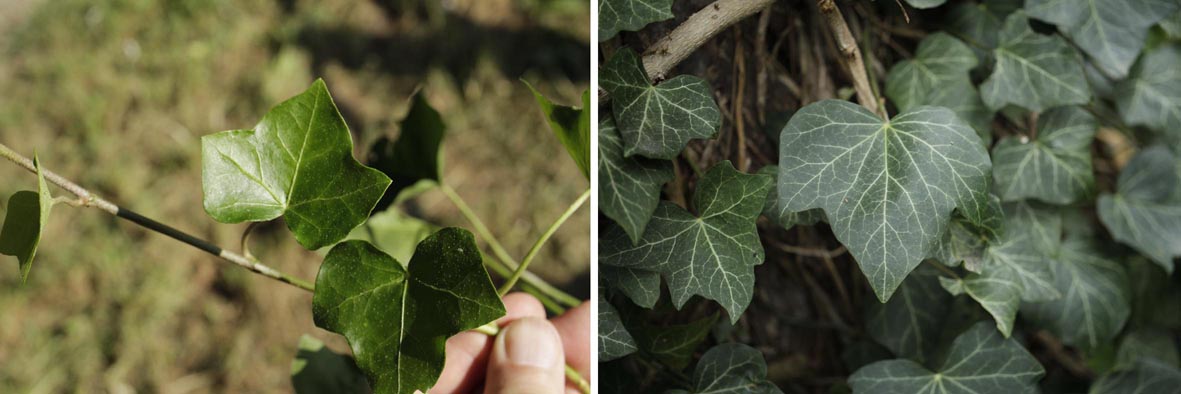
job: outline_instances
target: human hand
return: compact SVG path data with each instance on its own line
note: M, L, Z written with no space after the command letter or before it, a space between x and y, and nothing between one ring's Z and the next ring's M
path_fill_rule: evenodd
M455 394L481 392L489 394L510 393L559 393L578 394L578 388L565 380L564 369L566 364L577 370L585 377L589 377L590 352L589 345L590 304L586 302L547 322L542 304L532 296L524 293L511 293L503 298L508 314L495 322L501 327L501 333L495 338L473 331L464 332L450 338L446 341L446 360L444 368L436 385L430 390L430 394Z

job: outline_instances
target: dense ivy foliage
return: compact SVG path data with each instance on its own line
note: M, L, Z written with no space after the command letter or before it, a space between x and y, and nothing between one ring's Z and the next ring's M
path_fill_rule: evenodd
M846 378L832 385L833 392L876 393L1177 392L1181 379L1178 349L1181 286L1173 262L1181 253L1181 113L1181 3L1169 0L991 0L954 2L906 0L911 18L944 15L915 41L918 50L887 68L881 89L890 114L886 119L845 99L803 103L775 132L779 161L746 175L723 159L701 159L686 144L718 133L717 98L703 79L674 73L653 85L627 40L607 41L600 81L609 102L601 107L600 162L600 360L604 386L620 388L642 382L658 392L670 387L686 392L772 392L759 351L736 343L736 322L750 315L751 294L777 295L750 271L770 256L769 232L811 226L828 230L853 259L878 302L862 305L863 324L845 338ZM600 0L602 40L673 17L663 3L638 0ZM677 341L655 344L646 333L653 326L682 331L684 318L716 308L729 316ZM1069 369L1082 378L1066 385L1060 376L1047 379L1049 367ZM793 18L820 18L813 7L792 8ZM668 363L667 353L698 360L696 364ZM696 183L690 199L669 191ZM868 6L844 14L863 16Z

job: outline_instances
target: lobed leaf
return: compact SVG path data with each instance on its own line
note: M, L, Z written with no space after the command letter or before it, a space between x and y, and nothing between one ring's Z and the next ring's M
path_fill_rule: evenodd
M817 208L823 209L838 240L845 244L862 269L881 303L887 301L905 277L926 257L932 255L944 235L954 208L973 223L981 224L990 218L988 190L991 164L978 136L950 110L937 107L920 107L903 113L886 122L862 107L845 101L826 100L805 106L793 116L781 134L778 191L781 205L786 211L799 212Z
M691 139L710 138L715 135L721 124L721 114L712 97L711 91L706 81L695 76L681 75L655 85L650 81L638 56L631 49L623 48L609 59L600 71L600 84L611 96L612 113L616 121L624 146L623 153L625 157L637 155L660 159L672 159L679 155Z
M709 334L711 329L718 319L718 314L683 324L663 325L659 326L644 324L633 331L640 349L646 354L676 371L680 371L686 368L692 360L696 350L704 341Z
M1032 198L1055 204L1069 204L1087 198L1094 191L1094 179L1091 161L1091 143L1099 125L1091 114L1079 107L1070 106L1054 108L1040 115L1036 127L1036 138L1031 140L1024 136L1013 136L1002 139L993 150L993 177L997 190L1004 201L1014 201Z
M1036 112L1061 105L1085 104L1090 101L1091 93L1084 74L1081 60L1076 50L1060 37L1035 33L1029 25L1028 17L1022 12L1015 12L1007 17L999 36L999 44L993 51L996 60L992 74L979 86L984 104L995 110L1011 104Z
M54 202L44 177L41 171L38 158L34 156L33 163L38 180L38 188L36 192L30 191L19 191L13 194L9 199L3 226L0 230L0 254L17 257L22 283L26 283L45 226Z
M940 32L930 35L921 42L914 58L897 63L891 68L886 81L886 96L893 101L900 111L906 111L924 105L942 106L951 109L963 120L974 128L986 144L991 138L990 128L993 112L985 107L975 87L970 80L969 73L978 63L975 53L964 43L948 34Z
M1144 46L1149 28L1177 9L1180 4L1172 0L1027 0L1025 9L1029 16L1057 25L1060 31L1087 54L1095 65L1112 79L1123 79Z
M736 322L753 297L754 278L753 267L763 262L764 252L757 233L756 222L772 180L762 175L740 173L727 161L715 165L699 180L694 199L699 218L670 202L661 202L638 243L633 245L621 229L609 229L600 241L600 261L602 265L659 272L667 279L674 306L680 308L695 294L719 302L729 313L731 322Z
M638 31L648 24L673 18L671 7L673 0L599 0L598 21L598 35L600 42L605 41L613 37L621 31Z
M605 290L600 289L598 300L598 354L600 362L605 362L613 360L629 355L637 350L637 346L633 337L624 325L617 309L606 300Z
M628 297L636 305L646 308L653 308L660 296L660 273L641 269L617 267L610 266L605 264L599 264L599 276L609 288L616 290Z
M762 215L766 217L776 224L786 229L790 229L797 225L812 225L827 220L822 209L815 209L799 212L793 212L785 209L781 206L777 188L773 187L768 194L762 213ZM760 169L758 173L774 179L778 179L778 166L770 165Z
M692 387L689 391L679 390L670 391L670 393L739 393L762 394L782 393L774 384L766 379L767 367L762 353L755 349L742 344L730 343L715 346L705 353L699 361L695 369L692 380Z
M911 360L899 359L875 362L858 370L848 379L854 393L903 394L918 393L962 394L989 393L1038 393L1037 381L1046 373L1038 361L1015 340L1003 338L986 323L978 323L955 339L944 362L934 369L929 369Z
M1145 53L1132 69L1128 78L1116 85L1115 98L1120 114L1124 121L1131 125L1143 125L1170 136L1176 139L1181 133L1181 69L1176 66L1181 63L1181 44L1165 45Z
M1127 333L1119 344L1117 355L1116 368L1134 366L1137 361L1143 358L1153 358L1167 365L1175 367L1181 367L1181 355L1179 355L1176 343L1171 333L1167 330L1156 328L1142 328Z
M254 129L226 131L202 137L203 186L205 211L216 220L225 223L271 220L283 216L298 242L306 248L315 249L330 245L344 238L351 229L363 223L390 183L390 179L379 171L362 165L353 158L351 135L322 80L316 80L308 90L272 108Z
M416 390L426 392L436 381L444 366L444 341L453 335L491 322L505 314L505 309L483 266L481 255L472 235L464 229L444 228L421 242L407 268L366 241L346 241L335 246L325 258L316 280L316 291L313 297L313 317L317 326L343 335L347 338L360 367L367 375L375 393L412 393Z
M1051 275L1054 281L1054 286L1063 297L1045 302L1022 304L1020 313L1039 326L1047 329L1062 339L1063 343L1087 349L1091 349L1111 341L1122 329L1130 314L1130 292L1127 274L1123 266L1106 258L1096 248L1093 240L1069 235L1051 260Z
M603 114L600 120L598 133L599 167L599 184L598 188L599 208L603 214L615 221L628 235L633 243L639 240L659 202L662 185L674 178L673 166L670 161L650 159L638 156L625 157L623 144L613 119L609 114Z
M292 383L295 393L300 394L338 393L345 394L367 394L372 392L364 374L360 371L351 357L334 352L326 347L322 342L308 335L303 335L300 339L296 356L291 365L291 375Z
M1103 194L1098 201L1098 212L1100 220L1117 241L1129 245L1150 258L1168 273L1172 273L1175 258L1181 255L1181 197L1176 192L1181 185L1181 177L1177 170L1175 156L1165 147L1152 147L1138 153L1119 174L1116 194Z
M441 146L446 134L446 125L441 116L428 102L423 91L419 90L412 96L410 107L406 115L400 123L400 133L397 140L392 140L387 136L383 136L377 140L369 150L367 162L391 179L392 183L377 205L376 210L381 211L393 204L401 197L437 184L441 181L442 172L441 153Z
M589 89L582 94L582 108L555 105L527 82L523 82L531 90L549 125L572 158L589 181L590 177L590 114L590 96Z
M1138 394L1143 393L1166 394L1181 394L1181 369L1151 358L1145 358L1137 361L1132 368L1114 371L1104 376L1094 383L1089 392L1091 394Z
M896 356L922 362L935 351L946 315L952 304L952 297L940 287L938 270L928 267L920 267L908 275L891 299L885 303L870 303L867 307L866 332L873 339L887 348Z

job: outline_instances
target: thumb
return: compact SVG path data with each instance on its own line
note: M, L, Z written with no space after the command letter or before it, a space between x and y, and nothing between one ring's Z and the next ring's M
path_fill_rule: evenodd
M488 367L485 389L485 394L548 394L563 393L565 388L564 365L565 358L561 339L555 327L548 321L541 318L528 317L516 320L503 329L494 343Z

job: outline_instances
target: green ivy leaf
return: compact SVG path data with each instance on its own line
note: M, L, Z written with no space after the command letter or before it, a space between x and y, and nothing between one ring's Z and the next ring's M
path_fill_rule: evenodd
M599 0L598 35L600 42L610 39L621 31L636 31L651 23L673 18L671 7L673 0Z
M1131 125L1143 125L1161 132L1170 133L1175 136L1181 133L1181 70L1177 66L1181 61L1181 45L1164 45L1143 55L1133 68L1128 79L1116 84L1115 99L1121 116L1125 122Z
M588 180L590 179L590 137L591 133L590 124L590 96L589 89L582 94L582 108L555 105L527 82L522 81L532 92L550 127Z
M1027 0L1025 9L1029 16L1057 25L1061 31L1085 52L1104 73L1114 79L1122 79L1127 76L1129 69L1143 47L1150 27L1178 8L1178 3L1172 0Z
M624 325L616 308L607 301L605 295L605 289L600 289L598 300L598 353L600 362L605 362L617 359L633 353L637 350L636 342Z
M658 326L645 324L638 328L633 330L637 342L644 353L676 371L681 371L689 365L698 346L702 345L719 316L715 314L709 317L682 324L662 325Z
M1175 194L1181 180L1177 172L1176 157L1165 147L1152 147L1138 153L1119 174L1116 194L1103 194L1098 201L1098 211L1100 220L1109 230L1116 240L1129 245L1150 258L1168 273L1172 273L1174 266L1173 259L1181 255L1181 198Z
M993 178L1001 198L1006 201L1014 201L1032 198L1055 204L1069 204L1085 198L1093 193L1094 181L1091 160L1091 145L1098 126L1093 116L1079 107L1071 106L1052 109L1040 115L1036 125L1037 136L1032 140L1024 136L1013 136L1002 139L993 150Z
M1159 24L1160 28L1165 32L1166 36L1173 40L1181 40L1181 10L1161 20Z
M914 58L896 63L890 70L886 82L886 95L903 111L922 105L939 105L928 98L948 88L947 83L968 79L968 72L976 66L978 61L975 55L969 47L949 34L939 32L926 37L920 44ZM964 95L960 90L956 95Z
M367 162L390 178L392 182L388 190L382 197L375 210L384 210L405 194L435 186L441 181L442 172L441 151L442 142L446 135L446 125L440 115L425 98L425 93L420 90L411 99L410 108L400 124L400 133L396 141L384 136L377 140L371 148L368 154Z
M929 369L911 360L899 359L875 362L858 370L848 379L854 393L931 393L954 394L997 393L1038 393L1037 382L1045 373L1043 367L1016 340L1003 338L986 323L978 323L955 339L944 362L937 368Z
M436 381L444 366L444 341L462 331L478 327L505 315L505 309L483 266L481 255L472 235L464 229L444 228L421 242L407 268L369 243L362 241L346 241L335 246L325 258L316 280L316 291L312 300L314 320L317 326L344 335L348 340L359 365L369 378L376 393L412 393L416 390L427 391Z
M927 9L937 7L944 4L947 0L906 0L906 3L913 7L920 9Z
M1096 248L1093 240L1069 235L1051 260L1051 273L1055 285L1062 297L1048 302L1026 303L1021 306L1021 314L1033 321L1037 325L1050 330L1067 344L1092 349L1110 341L1119 333L1130 314L1130 292L1128 278L1123 266L1107 259Z
M692 387L690 391L678 390L670 391L670 393L738 393L763 394L782 393L777 387L766 378L767 370L766 363L761 352L743 344L730 343L718 345L708 350L698 362L693 375Z
M599 171L598 201L601 212L616 222L626 231L633 243L638 241L658 204L662 185L674 178L672 162L662 160L650 159L638 156L626 157L621 139L612 116L602 113L598 129Z
M947 292L940 288L938 271L933 268L921 266L912 272L900 286L894 296L886 303L871 303L867 306L868 310L866 330L870 337L887 348L896 356L919 361L925 360L936 349L946 314L951 306L952 298Z
M350 240L361 240L369 242L399 262L409 262L418 244L433 233L438 230L438 226L406 214L396 209L388 209L372 216L362 225L354 229L345 239Z
M364 374L360 371L351 357L336 353L324 346L322 342L308 335L303 335L300 339L297 354L291 365L291 376L293 388L297 394L339 393L344 394L365 394L372 393Z
M721 114L712 97L711 91L706 81L694 76L683 75L675 77L654 86L648 77L638 56L631 49L623 48L609 59L600 72L600 84L611 96L612 111L624 143L624 156L640 155L660 159L671 159L679 155L691 139L710 138L715 135L721 124Z
M986 105L994 110L1012 104L1037 112L1056 106L1088 103L1092 96L1084 74L1080 57L1075 49L1058 36L1038 34L1031 29L1027 16L1022 12L1016 12L1007 17L999 37L999 46L993 51L996 61L992 75L980 86L981 95Z
M1089 394L1136 394L1145 393L1176 394L1181 393L1181 369L1170 366L1158 360L1150 358L1145 358L1137 361L1132 368L1114 371L1100 378L1090 389Z
M790 229L797 225L813 225L822 221L827 221L822 209L815 209L799 212L793 212L785 209L781 206L777 188L772 187L765 202L762 214L776 224L786 229ZM772 179L778 179L778 166L772 165L762 167L758 173L767 176Z
M754 282L753 266L763 263L764 252L757 233L756 222L772 179L756 174L742 174L726 161L713 166L698 182L693 204L701 216L697 217L671 202L661 201L638 244L633 245L621 229L609 230L600 243L600 263L604 265L660 272L668 281L673 304L679 309L695 294L719 302L729 313L731 322L736 322L752 299Z
M981 2L965 1L956 2L948 14L948 22L947 31L969 44L979 59L991 60L991 51L999 45L999 33L1004 23L1005 17L1022 6L1022 0L986 0Z
M1005 223L1005 215L1000 200L994 195L990 194L983 222L978 224L972 222L957 211L953 213L952 219L942 240L937 245L929 257L941 262L945 265L955 267L962 262L965 268L973 272L979 272L985 250L987 246L1003 234Z
M323 81L317 79L308 90L272 108L253 130L232 130L202 137L203 185L205 211L216 220L225 223L271 220L283 216L298 242L308 249L317 249L339 241L365 220L390 183L385 175L356 161L352 156L351 136Z
M600 277L607 286L625 295L637 305L649 309L655 306L660 296L660 274L656 272L631 268L615 267L600 263L599 270Z
M950 110L937 107L921 107L905 112L886 122L861 107L846 101L827 100L807 105L795 114L781 134L778 188L781 205L786 211L799 212L817 208L823 209L838 240L845 244L862 269L880 301L885 302L911 270L936 249L948 226L952 211L956 209L973 223L984 223L990 214L988 191L991 164L978 136Z
M33 161L38 180L38 188L37 192L29 191L19 191L13 194L8 201L7 210L3 226L0 230L0 254L12 256L17 258L22 284L26 282L45 226L54 202L39 165L39 161L35 155Z
M1153 358L1166 364L1175 367L1181 366L1181 358L1172 334L1167 330L1156 328L1142 328L1130 332L1120 342L1117 355L1117 368L1134 366L1137 360L1144 358Z

